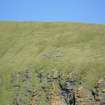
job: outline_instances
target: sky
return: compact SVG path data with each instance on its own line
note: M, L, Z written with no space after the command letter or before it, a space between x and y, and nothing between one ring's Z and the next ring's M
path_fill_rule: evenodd
M71 22L75 22L92 23L101 24L105 24L105 0L0 0L0 21L43 21L53 21L58 22L56 21Z

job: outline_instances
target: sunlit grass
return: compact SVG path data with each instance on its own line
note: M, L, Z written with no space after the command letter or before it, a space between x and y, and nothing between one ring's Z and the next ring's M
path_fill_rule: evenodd
M8 96L12 93L8 94L9 90L7 90L10 84L9 85L10 76L12 72L24 71L26 69L31 67L33 71L37 69L40 70L47 72L51 70L55 70L62 71L65 73L67 71L74 71L78 73L79 74L80 73L82 79L85 80L85 84L89 87L93 86L97 79L105 74L105 25L98 25L74 23L31 23L33 22L28 23L22 22L23 23L11 22L0 22L0 75L2 75L3 85L0 86L1 90L0 91L1 92L0 97L0 104L5 105L6 105L5 98L8 102L9 100ZM33 82L37 83L37 81L33 79Z

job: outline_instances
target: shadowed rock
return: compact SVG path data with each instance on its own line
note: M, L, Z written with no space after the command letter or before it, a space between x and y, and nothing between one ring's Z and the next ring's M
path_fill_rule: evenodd
M30 96L32 92L33 88L31 83L29 81L25 81L23 84L24 95L26 96Z
M19 81L20 83L19 77L20 75L19 74L14 72L14 73L11 74L11 83L13 87L20 87Z
M105 105L105 100L104 100L100 102L100 105Z
M22 73L21 74L21 79L23 82L26 81L31 81L32 79L32 74L31 70L26 70Z

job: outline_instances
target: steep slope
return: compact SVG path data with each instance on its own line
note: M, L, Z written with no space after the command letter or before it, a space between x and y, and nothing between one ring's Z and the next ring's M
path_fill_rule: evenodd
M48 72L53 70L54 71L60 71L65 73L69 71L70 72L71 71L75 72L80 76L81 80L85 81L84 85L90 87L94 86L94 84L100 77L105 75L105 25L84 24L76 23L38 23L26 22L28 23L23 22L19 23L20 22L0 22L0 105L7 105L10 100L12 100L13 95L13 91L11 89L11 83L10 85L11 78L11 74L17 72L15 73L20 72L28 69L34 72L35 70L40 71ZM37 84L37 88L39 83L37 82L35 78L34 79L32 83ZM31 74L34 75L36 74Z

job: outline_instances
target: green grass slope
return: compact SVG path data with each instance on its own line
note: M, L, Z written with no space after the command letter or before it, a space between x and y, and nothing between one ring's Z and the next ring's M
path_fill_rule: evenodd
M76 23L44 23L20 22L22 23L16 22L0 22L0 105L7 105L13 97L12 91L10 89L10 77L11 73L16 72L23 71L28 68L31 70L42 70L45 72L53 70L61 71L65 73L69 71L73 71L77 73L81 76L81 79L85 81L85 85L89 86L90 87L94 85L95 81L105 74L105 25L84 24ZM34 80L33 84L37 84L37 80L36 83Z

